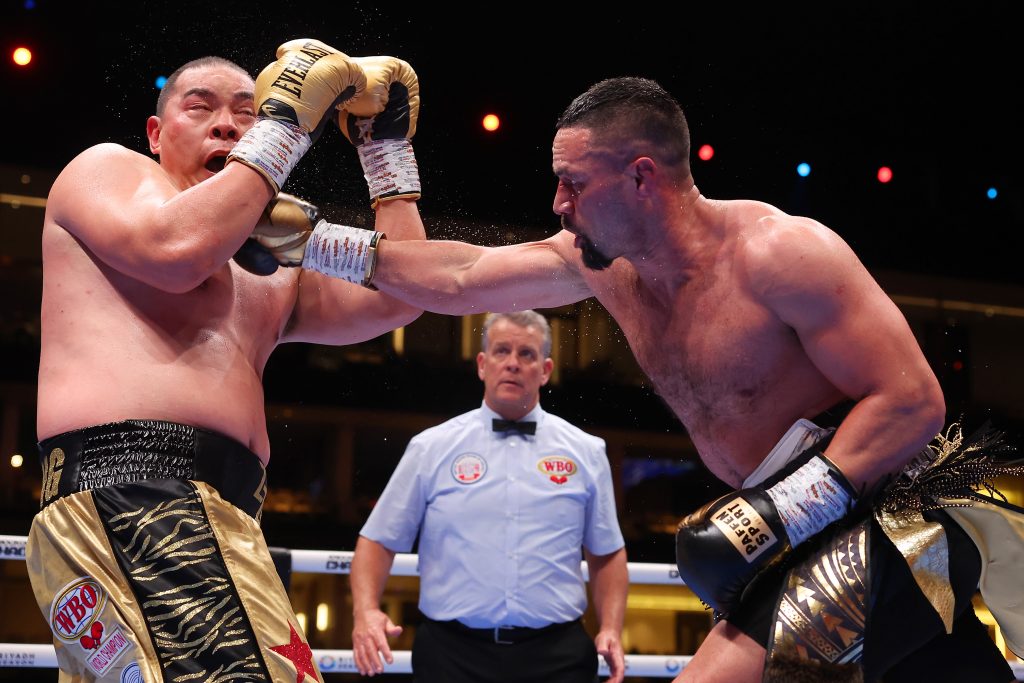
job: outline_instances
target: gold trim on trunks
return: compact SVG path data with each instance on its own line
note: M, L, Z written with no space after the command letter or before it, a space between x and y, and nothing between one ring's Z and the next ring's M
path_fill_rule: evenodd
M904 558L920 590L941 618L947 634L952 632L955 602L949 574L949 553L947 536L941 524L927 521L918 510L908 509L891 512L879 508L875 513L875 517L883 531Z
M862 523L829 541L824 548L790 571L779 603L765 670L765 681L792 681L791 674L794 668L808 672L816 672L814 680L847 681L862 681L861 661L866 620L865 607L869 590L867 566L867 523Z

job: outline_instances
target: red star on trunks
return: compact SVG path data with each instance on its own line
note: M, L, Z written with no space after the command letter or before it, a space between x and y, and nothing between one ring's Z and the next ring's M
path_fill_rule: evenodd
M303 641L289 621L290 632L290 643L268 648L292 662L297 672L296 683L303 683L307 674L315 680L319 680L312 662L312 652L308 644Z

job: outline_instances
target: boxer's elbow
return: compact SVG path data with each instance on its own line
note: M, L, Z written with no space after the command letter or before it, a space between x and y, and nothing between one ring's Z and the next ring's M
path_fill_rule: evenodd
M946 420L946 408L944 396L941 387L933 374L929 373L904 390L902 400L903 412L923 437L930 439L942 431Z
M418 308L402 302L396 301L392 303L388 312L388 323L391 325L392 329L405 326L417 320L423 314L423 309Z
M148 273L146 278L152 286L172 294L181 294L189 292L199 287L211 277L222 264L217 264L213 260L199 257L194 260L187 257L162 259L156 263Z
M932 377L926 388L922 388L922 418L926 423L926 433L932 436L940 433L944 428L946 420L946 404L942 390L936 378Z
M199 264L159 259L154 259L130 264L124 268L117 268L123 273L153 288L169 294L183 294L193 291L204 283L212 276L216 269L204 267Z
M211 248L192 235L173 235L169 231L158 237L151 237L146 245L137 245L135 252L141 256L137 261L136 268L138 278L163 291L179 294L191 291L203 284L225 264Z

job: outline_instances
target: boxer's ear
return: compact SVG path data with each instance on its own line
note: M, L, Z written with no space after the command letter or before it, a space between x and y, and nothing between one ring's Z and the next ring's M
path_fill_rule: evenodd
M160 118L154 115L147 118L146 131L150 152L155 155L160 155L160 141L161 123Z
M637 192L646 198L652 193L653 189L651 182L659 171L656 162L649 157L639 157L630 164L630 172L633 177L636 184Z

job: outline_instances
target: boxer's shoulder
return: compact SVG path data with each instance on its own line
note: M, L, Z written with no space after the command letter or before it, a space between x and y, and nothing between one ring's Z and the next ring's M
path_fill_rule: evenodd
M120 172L122 166L127 165L131 168L151 169L155 172L159 167L158 163L153 159L116 143L107 142L91 146L80 153L65 167L65 172L78 172L88 169L102 168L105 174Z
M105 185L122 181L134 182L148 178L160 178L166 175L155 160L115 143L102 143L90 147L77 155L60 173L52 186L49 199L59 201L61 197L84 193L95 196L98 183Z
M806 217L789 215L777 210L761 213L751 210L748 219L738 233L737 248L737 262L753 290L758 291L776 286L781 282L800 277L810 269L826 268L849 250L839 236L819 222Z

